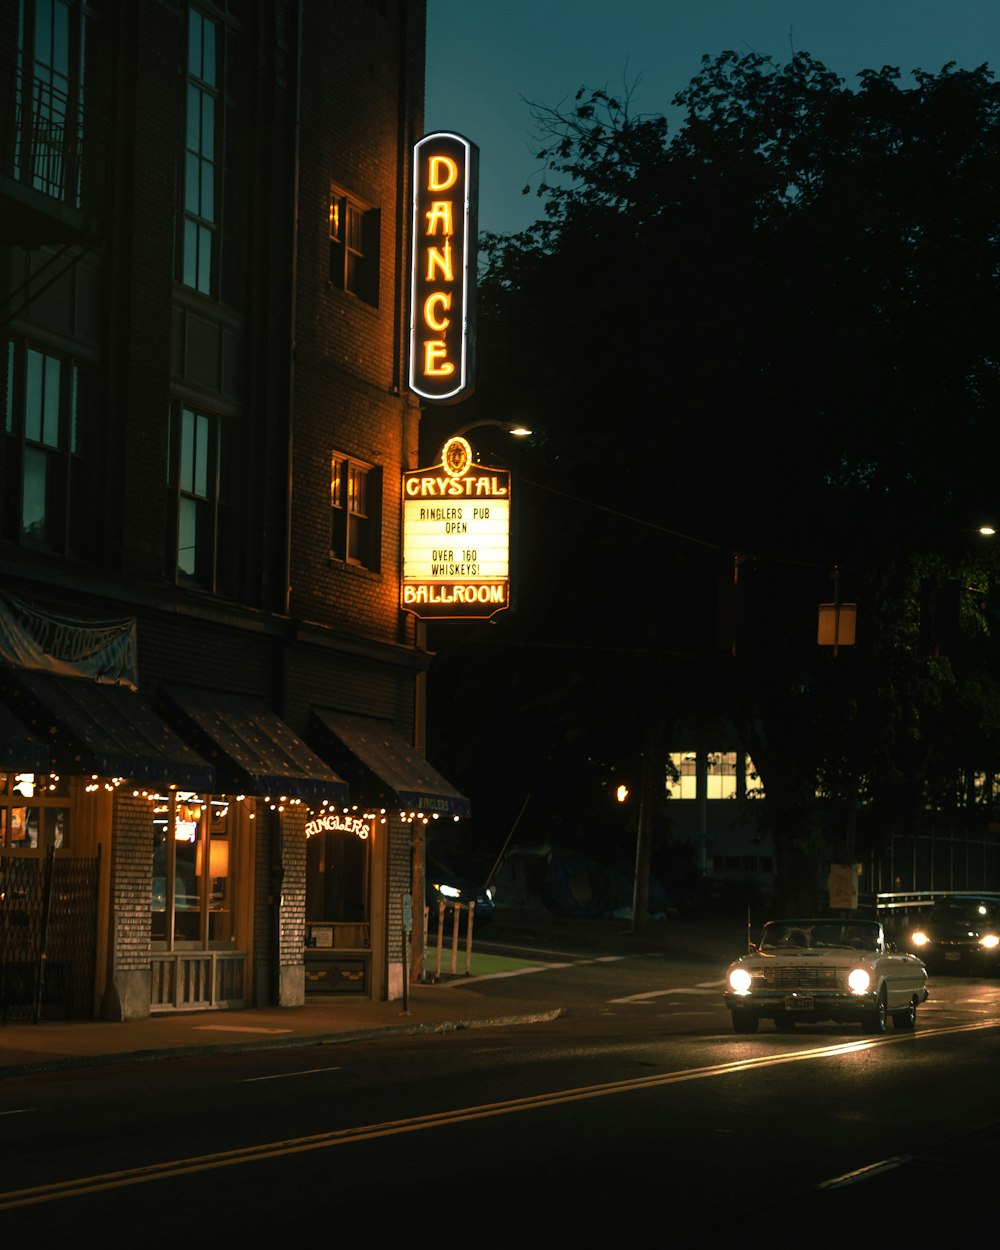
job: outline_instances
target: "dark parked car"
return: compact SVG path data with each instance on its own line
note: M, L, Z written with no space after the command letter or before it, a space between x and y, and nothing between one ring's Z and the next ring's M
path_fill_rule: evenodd
M1000 901L996 898L976 896L950 896L937 900L929 914L911 925L906 935L905 945L930 967L942 971L974 971L1000 973Z
M425 896L429 911L429 923L436 928L439 909L443 905L466 904L475 901L474 929L478 929L492 918L495 907L494 900L495 892L492 886L484 886L475 880L461 875L428 855L426 859L425 876ZM464 909L460 914L460 925L464 928L467 913ZM450 931L451 919L446 911L445 928Z

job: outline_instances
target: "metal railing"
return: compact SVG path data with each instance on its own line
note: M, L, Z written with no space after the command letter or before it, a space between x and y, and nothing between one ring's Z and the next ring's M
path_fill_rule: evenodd
M110 122L97 106L93 93L82 87L66 92L43 79L24 75L19 68L0 67L0 173L74 210L85 209L91 216L103 210L110 149Z

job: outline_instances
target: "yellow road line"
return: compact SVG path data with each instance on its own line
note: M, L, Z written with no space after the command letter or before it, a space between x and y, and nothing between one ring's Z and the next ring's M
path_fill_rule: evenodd
M752 1070L861 1052L877 1047L999 1027L1000 1018L977 1022L869 1038L779 1054L759 1055L723 1063L610 1082L375 1124L331 1131L117 1171L49 1183L44 1185L0 1193L0 1211L143 1183L306 1152L564 1104Z

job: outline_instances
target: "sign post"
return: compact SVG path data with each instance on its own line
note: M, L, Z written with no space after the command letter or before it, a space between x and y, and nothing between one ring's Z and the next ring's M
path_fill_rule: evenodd
M412 894L404 892L402 896L402 909L403 947L404 955L402 963L403 985L403 1014L409 1014L409 961L406 951L412 929Z

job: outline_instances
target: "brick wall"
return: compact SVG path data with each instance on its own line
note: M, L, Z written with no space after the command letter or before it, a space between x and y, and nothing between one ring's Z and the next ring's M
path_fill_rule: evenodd
M279 964L283 967L302 966L305 935L306 846L305 831L305 815L303 807L293 807L281 815L284 843L284 876L282 884L281 928Z
M402 921L402 894L412 891L411 870L411 840L412 826L395 816L390 820L389 845L388 896L388 963L401 963L403 958ZM416 925L422 922L422 900L413 899L413 921Z
M249 283L244 308L225 307L174 286L174 258L185 90L185 5L163 1L102 7L95 33L108 81L113 163L110 209L100 241L13 328L93 362L99 377L92 441L87 446L96 557L85 566L3 543L8 590L79 618L138 616L140 684L144 695L169 682L229 690L262 699L305 737L311 705L385 717L412 738L417 663L413 619L399 611L400 474L414 465L419 408L403 390L411 147L422 131L424 0L306 0L298 182L294 181L294 4L255 2L237 5L251 54L240 122L251 137L241 255ZM236 524L241 540L240 596L234 601L175 586L168 565L174 542L167 492L168 411L172 399L221 413L239 425ZM150 805L121 792L115 795L111 913L115 973L148 994L152 837ZM376 569L351 568L330 559L330 456L333 450L374 465L381 475L381 531ZM329 284L329 192L334 183L380 210L379 301L374 308ZM304 904L304 812L284 816L285 877L278 968L301 966ZM239 342L232 361L220 361L217 395L188 373L186 321L192 310L228 325ZM257 832L254 893L255 959L261 977L269 971L275 946L270 905L272 822L261 813ZM388 959L400 960L399 895L409 882L409 830L394 828L390 837ZM25 249L0 252L0 270L16 286ZM13 47L17 7L6 6L0 19L0 48ZM290 560L292 593L286 606L285 560ZM285 529L288 486L291 490L291 530ZM87 306L86 324L66 313ZM32 252L40 265L52 248Z
M307 5L307 41L331 50L328 58L307 64L303 77L299 207L294 466L293 603L297 615L388 642L412 642L412 622L398 610L400 481L409 456L408 436L415 406L403 391L410 194L409 175L410 151L422 124L424 6L420 4ZM380 469L382 530L377 567L373 572L330 560L329 464L333 450ZM379 212L380 266L377 308L330 283L329 204L332 185L361 199Z

